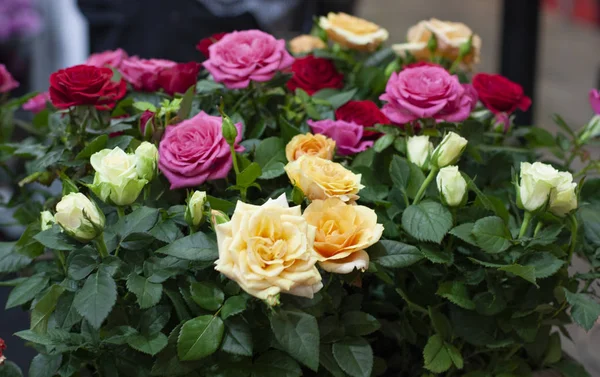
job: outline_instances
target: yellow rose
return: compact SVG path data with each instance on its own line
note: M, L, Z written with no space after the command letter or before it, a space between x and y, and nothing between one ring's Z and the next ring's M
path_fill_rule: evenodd
M304 155L294 161L290 162L285 166L285 170L292 183L303 191L304 195L311 200L326 199L332 197L336 197L345 202L353 201L359 198L358 193L364 186L360 184L361 175L353 173L340 164L314 156Z
M378 25L360 18L349 15L345 13L330 13L325 17L320 17L319 25L327 34L329 39L345 47L361 51L366 51L371 52L376 50L382 42L388 39L388 31Z
M351 273L355 268L364 271L369 268L369 256L365 249L379 241L384 229L382 225L377 223L377 216L374 210L367 207L358 205L349 205L336 198L332 198L325 200L314 200L306 209L303 215L309 224L316 227L316 233L314 247L320 265L325 271L342 274Z
M289 47L291 52L296 55L301 54L309 53L316 49L323 49L327 46L322 40L314 36L310 35L301 35L294 38L289 42Z
M269 199L262 207L238 202L231 221L216 225L216 231L219 254L215 269L238 283L243 290L252 295L271 303L278 303L278 294L284 293L311 298L322 288L321 277L316 267L317 259L313 247L315 228L309 225L301 215L300 206L290 208L284 194L275 200Z
M432 34L436 36L437 46L434 56L440 56L448 59L454 61L459 55L460 46L468 41L472 34L473 35L471 51L463 58L463 62L467 65L475 64L479 62L481 44L481 40L479 36L474 34L472 30L463 23L442 21L433 18L428 21L422 21L409 29L407 36L408 43L400 44L396 44L392 46L393 50L400 56L405 56L406 52L410 52L418 60L428 60L430 57L430 52L427 46Z
M331 160L333 157L336 144L334 140L327 137L321 134L312 135L311 133L295 135L286 146L286 156L289 161L293 161L304 155L313 155L324 159Z

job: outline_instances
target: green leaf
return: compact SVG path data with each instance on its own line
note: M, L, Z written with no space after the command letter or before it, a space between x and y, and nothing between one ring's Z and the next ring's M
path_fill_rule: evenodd
M97 137L91 141L76 155L75 160L82 160L90 158L93 154L101 150L106 146L108 139L108 135L104 134Z
M144 335L138 334L131 336L127 337L127 344L134 349L143 353L153 356L157 354L161 351L167 346L168 340L166 335L159 332L152 335Z
M68 264L68 275L73 279L78 281L85 278L96 268L98 264L96 258L96 251L90 248L85 248L76 251L70 254L67 260Z
M237 295L239 296L233 296L228 298L223 305L221 312L221 317L224 319L237 315L243 312L246 308L246 302L247 300L245 296Z
M560 361L562 357L562 352L561 341L560 336L558 332L553 332L550 336L543 361L544 365L554 364Z
M571 316L575 322L587 331L591 329L600 316L600 304L593 299L590 295L583 293L573 293L564 288L567 301L572 307L571 310Z
M428 246L422 246L421 251L422 255L430 261L434 263L441 264L450 264L454 261L454 257L451 251L440 250L436 248Z
M252 377L298 377L302 376L302 370L295 360L282 352L273 350L274 351L269 351L257 358L252 367Z
M383 240L378 243L381 247L376 249L377 251L381 250L382 252L377 255L371 255L374 262L378 263L382 266L390 268L404 268L412 265L423 259L423 254L414 246L391 240Z
M446 282L440 284L436 294L447 299L457 305L463 308L471 310L475 309L475 304L469 296L466 286L462 282L454 281Z
M141 309L146 309L155 306L160 300L162 296L162 285L150 282L147 278L140 276L135 273L131 273L128 278L126 284L129 291L135 294L137 298L137 302Z
M452 365L452 360L441 336L436 334L429 338L427 343L424 348L423 353L424 363L424 367L428 370L435 373L442 373L448 370Z
M535 252L535 253L527 255L522 262L522 265L526 266L530 266L534 268L535 274L536 279L541 279L549 277L553 275L561 269L561 268L566 262L559 259L552 254L548 252Z
M348 91L343 92L339 92L332 90L325 89L317 92L313 94L313 98L320 99L324 99L328 101L335 110L340 107L352 99L358 90L358 87Z
M450 319L453 330L457 337L463 338L468 343L478 346L485 346L496 341L494 334L497 328L497 324L494 318L481 315L474 311L464 310L457 306L450 306Z
M54 315L54 318L58 327L62 329L71 329L71 327L81 321L82 317L77 311L74 305L74 300L75 294L71 292L64 292L60 297L57 303Z
M55 375L59 368L61 364L62 360L62 355L55 355L51 356L42 354L37 354L33 359L30 366L29 371L29 377L51 377Z
M389 173L392 180L393 185L397 188L404 192L405 192L408 186L410 178L410 166L407 160L396 155L394 155L390 164Z
M333 344L332 349L334 357L340 367L344 372L353 377L370 377L373 367L373 352L369 343L362 338L349 338Z
M445 340L450 340L452 335L452 329L449 321L447 317L439 311L429 306L429 315L432 324L436 332Z
M33 259L38 257L44 253L44 246L37 241L34 237L40 232L40 224L36 222L29 225L15 244L4 243L0 244L0 272L14 272L12 271L4 271L3 264L9 261L13 259L24 264L27 259L18 257L17 253L25 257ZM7 254L7 261L4 263L2 254L3 250L2 245L10 245L10 249L6 250L9 254L12 250L14 244L15 255L11 258Z
M421 241L431 241L439 244L452 226L452 214L443 206L437 202L425 201L415 205L411 205L402 213L402 226L411 236Z
M237 317L226 321L226 328L225 333L221 347L222 350L228 353L243 356L247 356L251 357L253 354L252 334L248 323L239 317Z
M345 328L347 334L353 336L361 336L370 334L378 330L381 326L377 319L370 314L358 311L352 311L342 314L341 320Z
M134 138L129 135L123 135L110 138L109 139L106 145L106 149L114 149L116 146L123 150L126 150L129 146ZM131 129L131 125L124 124L118 129L115 128L113 132L117 132L123 130ZM107 131L107 129L104 130Z
M144 111L148 110L155 113L157 112L157 109L155 105L149 102L141 101L136 101L138 102L134 102L132 106L136 109L137 109L143 112Z
M51 228L36 234L33 238L41 244L50 249L67 251L74 250L81 247L79 243L69 237L64 233L62 233L58 225L55 225Z
M9 294L6 304L6 309L8 309L22 305L32 300L39 293L46 288L50 279L43 274L37 274L26 279L15 287Z
M461 369L463 369L464 365L464 361L460 352L455 346L446 342L445 343L445 347L452 361L456 368Z
M511 246L510 237L511 239L510 232L503 221L500 217L492 216L480 219L476 221L473 227L472 234L476 241L478 246L488 253L499 253L507 249Z
M373 145L373 148L375 152L380 153L386 149L393 144L396 137L395 135L391 134L384 134L383 136L377 139Z
M217 83L211 80L201 80L197 82L196 87L196 93L199 94L207 94L212 93L225 88L223 84Z
M475 246L478 246L476 239L473 236L472 231L474 227L474 223L464 223L453 228L449 233L455 236L465 242Z
M52 286L36 304L31 313L31 330L42 334L46 333L48 324L49 317L54 311L56 307L58 299L64 291L64 288L56 284Z
M537 286L536 279L536 274L534 266L524 266L517 264L513 264L498 268L499 270L511 273L524 279L528 281Z
M276 339L287 353L310 368L315 371L318 369L319 361L319 331L316 319L311 315L306 313L281 310L271 316L270 320L271 328Z
M426 178L423 172L415 163L409 162L410 173L410 177L409 182L407 188L407 195L411 198L415 198L415 197Z
M150 230L150 234L155 238L163 242L167 243L171 243L184 236L174 220L169 219L169 220L164 221L157 224Z
M544 228L527 244L527 248L539 245L543 246L548 245L554 243L559 235L563 229L563 226L560 224L553 224Z
M258 146L255 153L255 162L260 165L262 172L260 176L261 179L272 179L285 174L284 167L287 162L287 159L285 153L285 145L282 139L275 137L269 137L271 138L264 139Z
M141 316L139 325L141 333L146 334L154 334L161 331L165 326L168 322L171 316L171 308L168 306L163 305L159 306L155 306L145 311Z
M157 250L156 253L169 255L180 259L193 261L212 262L218 258L218 249L214 242L201 232L198 232L177 240L176 241Z
M205 315L189 320L182 326L177 345L177 349L180 360L186 361L199 360L214 353L218 349L223 337L224 329L224 324L220 317L209 315Z
M159 211L157 208L141 207L127 215L118 221L115 226L116 233L123 239L132 234L139 233L145 234L151 230L155 225L158 219Z
M0 273L6 273L17 272L28 265L33 261L29 257L19 254L14 250L15 242L0 242ZM40 246L42 253L43 251L43 246L36 242L34 243Z
M347 376L340 367L335 359L332 349L332 345L328 344L322 344L320 352L320 364L334 377L345 377Z
M20 368L13 362L9 360L5 361L2 367L0 367L0 376L3 377L23 377L23 374Z
M196 84L187 89L182 98L179 109L177 115L178 119L184 120L188 119L190 114L194 97L196 90Z
M117 288L115 282L106 269L101 267L93 274L88 277L82 289L76 293L73 304L79 313L89 322L92 327L98 329L111 311L116 301L117 295Z
M260 177L262 173L261 167L255 162L253 162L237 175L236 179L236 183L238 186L246 188L252 186L256 180L256 179Z
M193 300L202 308L211 311L215 311L220 308L223 303L224 299L224 295L223 291L212 282L193 282L190 286L191 295Z

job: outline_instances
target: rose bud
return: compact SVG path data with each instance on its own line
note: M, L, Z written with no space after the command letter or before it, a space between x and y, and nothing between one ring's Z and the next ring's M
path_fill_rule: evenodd
M147 142L142 142L135 151L136 163L136 170L139 178L144 179L150 181L155 177L157 169L157 162L159 157L157 148L154 144Z
M451 207L455 207L463 205L466 200L467 184L465 180L459 171L457 166L448 166L441 169L438 173L436 178L437 186L444 204Z
M188 199L185 214L185 219L188 224L192 227L196 227L200 224L204 217L204 205L207 200L207 196L206 192L202 191L195 191Z
M559 172L559 181L556 187L551 190L549 202L549 210L557 216L562 217L578 207L578 203L577 196L575 192L578 183L573 182L573 177L571 173L567 172Z
M54 217L51 213L50 211L42 211L40 214L40 218L41 230L43 231L51 228L56 222Z
M55 220L63 229L68 235L82 242L87 242L92 240L101 234L104 228L105 222L104 214L100 210L94 202L81 193L70 193L62 198L60 202L56 205L56 211Z
M416 165L422 169L428 169L430 159L433 148L433 144L429 140L429 136L412 136L407 139L407 156L408 160Z
M522 208L530 212L534 212L545 208L550 196L550 191L558 184L561 179L559 172L550 165L537 162L532 164L527 162L522 162L520 172L520 181L517 187L517 204Z
M449 132L435 149L432 154L431 165L437 168L441 168L456 163L462 154L468 142L466 139L453 132Z

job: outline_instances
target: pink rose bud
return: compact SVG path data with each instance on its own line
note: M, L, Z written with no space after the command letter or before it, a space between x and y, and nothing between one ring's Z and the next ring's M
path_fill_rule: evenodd
M8 92L15 88L19 87L19 83L17 82L6 68L4 64L0 64L0 93L3 93Z
M29 111L36 114L46 109L46 104L50 101L49 92L43 92L33 97L23 104L22 108L27 111Z
M600 115L600 91L597 89L591 89L589 95L590 105L596 114Z

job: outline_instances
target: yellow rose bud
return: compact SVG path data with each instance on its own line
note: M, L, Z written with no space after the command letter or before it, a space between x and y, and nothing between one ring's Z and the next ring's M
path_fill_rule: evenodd
M92 240L102 233L105 223L105 219L104 215L95 204L82 193L71 193L64 196L56 206L56 211L55 220L63 229L67 234L82 242L86 242Z
M293 161L304 155L313 155L324 159L331 160L334 154L336 144L334 140L327 137L321 134L312 135L311 133L295 135L286 146L286 156L289 161Z
M238 202L230 222L216 225L216 231L219 254L215 269L238 283L243 290L252 295L273 304L277 303L279 294L284 293L311 298L322 288L321 277L316 267L317 260L313 245L316 230L302 217L300 206L290 208L284 194L275 200L268 200L262 207Z
M568 172L559 172L559 181L555 188L550 191L549 210L557 216L562 217L578 207L577 197L575 190L577 186L577 183L573 182L573 176Z
M384 41L388 39L389 34L387 30L376 24L360 18L343 13L330 13L325 17L320 17L319 25L327 34L329 39L339 44L344 47L361 51L371 52L376 50Z
M316 233L314 245L320 267L329 272L344 274L350 273L355 269L365 271L369 266L369 256L365 249L379 241L384 229L382 225L377 223L377 216L374 210L367 207L358 205L349 205L337 198L331 198L326 200L314 200L306 209L303 215L309 224L316 227Z
M345 202L353 201L359 198L358 193L364 186L360 184L361 175L353 173L340 164L314 156L303 155L298 159L287 164L285 170L293 185L299 187L303 192L305 196L311 200L324 199L332 197L336 197Z
M314 36L310 35L301 35L294 38L289 42L289 47L291 52L296 55L309 53L316 49L323 49L327 46L322 40Z
M421 61L430 59L431 53L430 49L431 45L430 40L435 40L435 48L433 52L433 56L443 57L451 61L456 60L461 53L461 46L466 46L472 36L469 51L462 51L466 54L462 57L462 62L468 66L479 62L481 45L481 38L473 33L471 29L463 23L442 21L432 18L431 20L418 22L418 24L410 28L407 35L407 43L401 44L396 44L392 46L393 50L400 56L405 57L407 52L413 55L417 60Z

